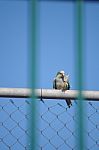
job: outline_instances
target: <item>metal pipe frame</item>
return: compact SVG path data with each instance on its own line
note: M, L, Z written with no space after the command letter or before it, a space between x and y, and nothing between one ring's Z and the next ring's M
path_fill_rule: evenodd
M29 88L0 88L0 97L5 98L29 98L33 96L34 94L37 99L39 98L40 99L47 99L45 100L50 99L61 99L59 100L70 98L68 99L77 100L78 98L79 90L68 90L64 92L60 90L48 89L37 89L33 90ZM94 101L98 101L99 99L99 91L82 91L83 99L85 100Z

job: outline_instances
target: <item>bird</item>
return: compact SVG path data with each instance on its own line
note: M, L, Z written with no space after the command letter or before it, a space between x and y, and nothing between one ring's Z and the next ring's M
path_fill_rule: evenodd
M53 89L63 90L61 91L64 92L67 90L70 90L69 75L66 75L64 70L58 72L57 73L53 81ZM69 108L72 106L72 103L70 99L67 99L65 100Z

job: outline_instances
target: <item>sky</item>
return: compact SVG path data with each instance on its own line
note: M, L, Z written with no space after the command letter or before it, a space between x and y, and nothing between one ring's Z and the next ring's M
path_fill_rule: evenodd
M76 82L77 75L75 71L76 67L75 61L76 63L75 56L76 55L75 48L75 26L76 22L74 16L74 4L71 2L45 2L41 1L43 2L39 2L38 11L38 32L38 39L37 66L37 88L43 88L47 89L52 88L53 79L58 71L63 70L70 76L71 89L77 89ZM28 51L28 23L29 19L28 10L28 2L24 1L0 1L0 49L0 66L1 70L0 75L0 87L28 87L28 78L29 74L28 69L28 62L29 58ZM84 72L83 70L84 78L84 89L89 90L98 90L99 88L98 79L99 81L99 67L98 63L99 47L98 37L99 33L99 3L86 3L84 9L84 39L85 43L84 48ZM74 131L73 114L77 104L73 100L73 107L69 110L64 113L66 105L65 101L53 100L43 103L39 101L38 103L40 110L39 114L43 116L43 119L38 116L40 132L41 130L46 129L40 136L39 140L40 146L42 145L43 149L56 149L51 144L47 144L47 134L50 138L52 133L53 136L56 128L56 130L60 130L63 126L62 122L66 123L67 123L67 127L65 131L65 127L60 133L60 137L65 137L65 133L67 133L67 138L70 132L68 133L69 129ZM94 132L93 134L93 129L97 131L95 127L97 125L99 125L98 117L95 111L99 109L97 102L93 102L92 105L87 104L86 111L89 114L86 116L91 116L94 118L88 118L91 120L87 120L88 127L88 131L92 133L88 138L88 148L96 150L98 145L92 141L92 136L98 135ZM55 146L62 143L61 138L56 135L51 141ZM48 123L43 120L45 119L51 122L53 118L56 124L52 122L53 131L52 128L47 128ZM72 149L64 143L63 146L60 146L60 149ZM74 138L69 138L69 142L74 146ZM23 105L24 102L20 101L21 102L17 102L17 105ZM59 119L56 119L56 114L59 114ZM91 123L92 119L96 122L95 124ZM9 105L8 112L12 109ZM95 137L99 142L99 137ZM52 109L49 113L48 108ZM66 122L71 121L70 125ZM1 105L4 103L1 99ZM63 106L60 106L56 103L59 103ZM70 114L71 120L69 117ZM92 146L89 144L92 143Z

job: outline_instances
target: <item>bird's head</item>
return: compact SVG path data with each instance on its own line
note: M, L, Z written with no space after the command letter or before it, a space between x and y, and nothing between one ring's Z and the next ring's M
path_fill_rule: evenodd
M65 74L65 72L63 70L58 73L62 74L63 77Z
M60 78L63 78L65 76L65 72L62 70L63 71L59 71L56 76Z

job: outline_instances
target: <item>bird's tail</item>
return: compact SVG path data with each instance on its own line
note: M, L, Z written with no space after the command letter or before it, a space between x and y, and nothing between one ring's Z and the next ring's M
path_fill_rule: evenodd
M70 99L67 99L65 100L69 108L72 106L72 103Z

